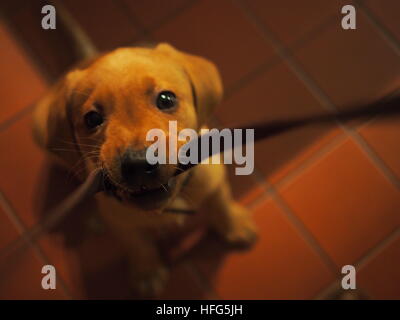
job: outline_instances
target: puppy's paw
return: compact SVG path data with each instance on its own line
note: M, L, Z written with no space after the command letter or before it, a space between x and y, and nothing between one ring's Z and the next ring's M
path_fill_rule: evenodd
M164 289L168 279L169 273L166 267L161 266L156 269L148 272L132 272L131 282L134 290L140 297L145 298L153 298L158 296L162 293Z
M257 233L257 229L253 221L249 211L245 208L238 204L234 203L231 208L231 223L229 227L219 232L223 238L226 243L231 247L235 249L247 249L254 245L258 238Z

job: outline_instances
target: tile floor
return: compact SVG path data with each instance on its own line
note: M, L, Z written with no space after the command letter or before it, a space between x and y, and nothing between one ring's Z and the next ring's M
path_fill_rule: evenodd
M260 232L260 241L248 252L230 252L210 234L174 264L170 281L162 299L301 299L328 298L330 290L341 278L341 266L348 264L356 265L357 283L361 298L400 300L400 119L387 120L373 119L369 121L302 129L256 144L256 170L252 176L240 177L230 174L234 195L252 210ZM340 7L353 1L279 0L201 0L147 1L113 0L89 1L67 0L64 4L100 51L133 44L140 40L167 41L179 48L210 58L218 65L224 81L226 97L216 114L216 122L227 126L251 121L332 111L350 103L376 98L400 85L400 2L396 0L357 0L357 30L344 31L340 27ZM30 118L31 106L50 85L49 76L59 73L71 62L63 56L46 58L47 52L65 51L54 46L46 50L48 34L42 39L33 28L27 28L22 22L34 20L28 6L17 6L14 1L4 1L12 21L20 21L17 29L0 20L0 93L3 98L0 119L0 254L27 228L37 224L44 182L51 174L47 160L31 139ZM126 284L126 263L120 247L111 234L105 231L80 239L54 232L31 244L27 250L0 262L0 299L134 298ZM41 289L41 267L52 263L58 271L58 290L48 291ZM64 226L79 235L80 219L72 219ZM59 191L76 186L72 180L53 187ZM30 47L19 33L38 40Z

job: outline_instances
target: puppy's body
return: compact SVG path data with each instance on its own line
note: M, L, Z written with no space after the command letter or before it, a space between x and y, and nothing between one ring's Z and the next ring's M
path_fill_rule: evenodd
M168 45L162 44L153 49L137 48L118 49L72 71L39 103L35 113L34 132L39 144L48 150L72 170L85 167L76 174L83 180L92 169L102 167L107 177L106 185L110 186L110 193L96 195L98 212L125 245L131 261L131 283L142 295L153 295L160 292L167 277L167 270L157 244L177 234L184 233L190 225L191 216L164 212L165 208L175 206L178 201L185 199L192 209L206 208L202 221L231 244L243 246L250 245L255 239L254 227L246 210L233 201L223 165L198 165L188 172L175 176L177 167L171 164L148 167L141 154L152 143L145 140L149 129L158 128L167 132L169 120L178 121L178 129L189 128L199 131L222 96L222 86L216 68L207 60L180 52Z

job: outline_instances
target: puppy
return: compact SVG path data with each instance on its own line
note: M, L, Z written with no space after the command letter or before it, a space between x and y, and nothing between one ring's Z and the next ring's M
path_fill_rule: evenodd
M255 228L247 210L232 199L223 164L203 164L175 177L177 166L172 164L149 165L146 160L146 150L152 142L146 141L146 134L152 127L166 131L167 141L177 138L168 136L169 120L175 120L178 124L178 131L184 128L191 128L199 132L222 97L222 84L216 67L209 61L200 57L181 52L167 44L160 44L153 48L122 48L103 55L75 68L59 81L51 91L38 103L34 115L34 135L39 145L72 170L83 163L85 169L76 175L83 180L94 169L101 167L106 175L105 184L109 192L97 195L98 208L96 213L108 224L125 246L129 256L132 286L141 296L154 296L160 293L167 279L168 272L159 247L160 243L184 231L190 224L191 215L163 212L167 208L184 199L188 200L192 209L206 207L202 221L210 229L215 231L230 244L243 247L250 246L256 239Z

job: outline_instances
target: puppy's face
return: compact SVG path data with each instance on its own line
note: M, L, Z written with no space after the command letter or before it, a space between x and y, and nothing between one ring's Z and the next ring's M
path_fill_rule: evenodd
M75 101L72 105L71 115L78 145L90 169L101 166L106 173L108 190L120 200L150 209L161 207L175 194L185 176L174 177L177 169L176 165L168 164L150 165L146 160L146 149L152 142L146 140L147 133L154 127L165 131L167 146L170 139L177 139L169 134L169 121L176 120L180 129L187 128L197 129L198 124L190 79L184 69L164 56L145 49L120 49L102 58L89 68L85 70L75 92Z
M147 133L154 128L163 130L166 136L167 158L171 139L177 140L177 136L171 136L169 130L169 122L173 120L177 121L178 131L185 128L199 129L211 109L220 99L222 92L219 76L213 65L204 59L184 54L167 45L160 45L154 49L140 48L125 48L114 51L99 58L83 69L77 69L69 73L64 81L38 108L36 115L37 134L42 143L73 166L77 166L78 161L84 162L87 173L100 166L105 172L105 185L108 192L120 200L146 210L159 210L166 206L178 192L187 175L174 176L178 169L176 164L166 164L150 165L146 159L146 150L154 142L146 140ZM68 149L74 144L75 155L62 155L60 146L66 148L61 139L70 143ZM178 148L186 142L178 141Z

